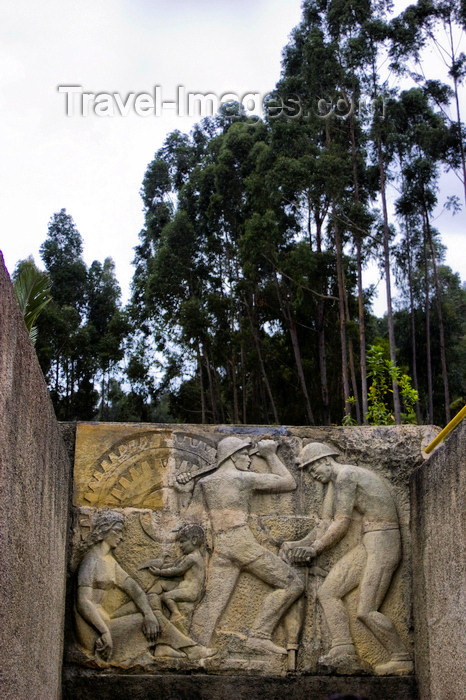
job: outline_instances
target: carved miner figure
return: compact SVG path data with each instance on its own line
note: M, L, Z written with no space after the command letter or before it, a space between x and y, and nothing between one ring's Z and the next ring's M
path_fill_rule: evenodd
M412 662L392 622L379 611L401 557L401 543L398 517L394 500L384 480L375 473L357 466L337 463L334 458L339 453L327 445L320 443L310 443L301 450L298 467L308 467L313 477L327 486L321 526L299 541L284 543L281 552L284 557L292 562L304 564L335 545L346 535L355 510L362 518L362 536L360 542L333 566L319 590L318 595L332 639L332 645L328 654L320 659L320 663L334 670L356 669L362 665L357 656L350 632L348 614L342 598L359 585L357 619L365 625L389 653L389 661L374 667L377 674L403 674L412 672Z
M136 648L143 651L155 646L154 657L167 656L197 660L211 656L216 652L201 646L178 630L162 613L160 600L158 594L147 595L139 585L119 564L112 553L123 538L124 516L116 511L102 511L97 517L91 538L92 545L83 558L78 571L78 582L75 615L78 640L88 654L94 654L105 662L116 656L118 661L124 661L135 653ZM106 605L106 594L117 587L127 594L131 601L113 611Z
M256 492L288 492L296 489L296 481L276 454L277 442L270 440L259 441L255 452L265 459L270 469L269 473L249 472L251 440L234 437L226 437L219 442L217 453L217 470L198 481L207 510L214 535L214 549L209 568L208 586L205 596L194 613L191 633L201 643L206 645L210 642L218 621L227 605L241 572L245 570L275 589L265 596L246 643L248 649L285 655L288 651L272 642L272 634L280 619L293 603L303 593L303 585L299 573L275 554L260 545L249 528L247 521L252 496ZM188 472L183 478L192 478Z

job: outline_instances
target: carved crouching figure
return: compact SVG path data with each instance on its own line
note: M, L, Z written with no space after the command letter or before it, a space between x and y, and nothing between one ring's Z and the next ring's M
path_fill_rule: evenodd
M178 630L162 613L159 596L155 594L147 595L138 584L118 563L114 556L113 551L123 539L124 519L122 514L112 511L104 511L98 515L91 538L92 545L83 558L78 571L78 584L75 611L76 629L80 644L87 653L107 662L114 656L116 661L124 662L138 651L142 653L155 646L154 657L167 656L197 660L211 656L216 652L201 646ZM127 594L131 600L113 612L106 607L106 593L117 587Z
M252 441L235 437L226 437L218 443L217 471L199 480L199 484L214 533L214 550L210 562L207 592L194 614L190 633L203 644L209 645L218 622L229 601L241 572L248 572L275 589L263 597L262 604L245 645L253 651L286 654L287 650L272 642L272 633L281 618L303 591L304 587L299 574L288 564L258 543L247 523L251 498L255 492L288 492L296 489L296 482L276 453L278 444L270 439L258 442L256 452L265 459L270 469L269 473L250 472L251 458L249 452Z
M151 562L146 566L153 575L160 578L159 584L162 591L160 598L171 613L170 621L174 624L183 632L187 631L194 606L201 598L204 592L205 576L205 563L201 548L205 542L205 534L203 528L195 524L189 524L184 526L178 531L176 539L183 555L174 562L168 564L162 563L158 560ZM177 584L162 579L168 579L183 576L182 581Z
M383 479L369 470L355 466L337 463L332 457L339 453L323 443L311 443L303 448L300 454L300 468L308 467L311 474L316 480L328 485L324 503L323 521L320 527L299 541L283 543L281 553L289 561L304 564L336 545L348 531L354 509L362 516L362 536L360 542L334 565L320 588L318 595L332 639L332 645L328 654L320 659L320 663L334 670L358 670L362 665L356 653L350 631L348 615L343 597L359 585L359 596L357 619L365 625L388 652L389 660L373 669L379 675L412 673L413 664L392 622L379 610L401 558L401 544L398 517L393 497Z

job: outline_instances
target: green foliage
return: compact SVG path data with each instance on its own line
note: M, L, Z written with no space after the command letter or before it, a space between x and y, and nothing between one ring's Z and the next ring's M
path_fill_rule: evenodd
M458 274L445 265L439 265L438 272L441 295L441 304L445 330L445 345L451 396L450 410L454 416L456 405L463 405L463 399L466 395L466 374L464 369L466 365L466 289ZM415 260L413 275L413 318L411 319L409 308L409 290L404 283L401 289L402 296L400 308L395 315L395 327L397 335L399 363L408 366L412 361L413 350L411 325L414 321L419 397L419 404L422 409L428 404L428 396L426 380L427 363L426 359L427 351L425 328L426 319L424 290L425 286L425 270L420 258L419 263ZM430 318L432 341L431 345L433 386L433 398L434 410L433 421L437 426L445 423L444 397L438 336L438 316L435 306L430 311ZM432 273L429 269L429 280Z
M349 410L343 417L342 421L342 425L347 426L353 426L357 425L357 421L353 418L351 409L356 406L356 400L354 396L350 396L347 401L347 403Z
M45 307L37 320L37 349L38 357L47 380L57 416L62 420L99 418L105 421L108 411L107 392L112 373L119 373L118 365L124 354L124 340L129 331L128 317L119 307L120 289L116 279L113 261L108 257L103 264L95 260L88 270L82 256L82 239L71 216L63 209L51 217L46 238L40 249L47 273L39 273L49 281L52 299Z
M31 257L29 259L21 261L17 265L13 277L14 288L18 301L32 344L35 345L37 340L38 330L35 324L39 316L52 299L51 294L51 284L48 275L42 272L36 267Z
M420 0L393 19L392 3L383 0L373 3L338 0L303 0L303 15L283 53L283 71L267 103L265 120L247 118L240 104L226 104L217 116L200 121L190 134L169 133L149 164L141 188L145 219L135 251L131 303L123 311L112 259L86 266L82 258L82 238L65 209L53 215L41 253L54 296L39 315L37 349L59 417L108 420L328 424L345 410L345 426L363 421L365 379L370 379L367 420L372 424L394 423L393 379L401 392L403 423L426 419L431 397L442 412L442 368L446 355L453 403L465 394L465 291L448 268L442 268L442 239L429 223L437 200L437 185L442 166L460 169L464 162L464 125L445 116L464 77L465 57L452 53L449 68L452 87L414 73L408 65L435 36L437 25L465 24L459 3ZM375 319L370 313L371 290L363 287L363 269L371 257L383 263L386 276L393 270L401 293L394 319ZM392 177L400 189L396 205L398 230L382 200L382 219L376 201L389 188ZM389 90L380 69L390 59L391 69L414 81L414 88ZM360 98L374 100L373 109L358 109ZM458 201L452 197L447 206L458 210ZM365 366L365 351L372 344Z
M395 379L398 384L404 409L402 416L402 423L416 423L414 407L418 399L417 391L412 388L410 377L388 359L386 349L381 345L372 345L367 354L367 375L369 380L368 399L369 408L367 418L370 425L390 425L395 423L392 397L393 391L390 387Z

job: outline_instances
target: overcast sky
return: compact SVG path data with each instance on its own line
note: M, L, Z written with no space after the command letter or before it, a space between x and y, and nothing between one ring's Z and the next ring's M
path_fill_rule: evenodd
M71 117L66 115L66 94L58 92L57 86L80 85L86 93L118 93L124 101L128 93L153 93L157 84L161 101L174 100L179 84L188 92L234 93L240 96L248 92L267 94L279 79L281 52L293 27L300 21L300 0L223 0L216 3L205 0L47 0L43 3L32 3L28 0L3 0L0 16L0 128L1 150L0 181L1 223L0 246L11 274L17 261L32 254L40 267L39 246L46 238L48 222L53 213L65 207L72 216L84 240L84 257L87 263L110 256L116 261L116 273L126 299L133 270L130 264L143 220L139 191L145 169L166 136L173 128L188 132L197 119L177 116L173 108L162 108L160 116L139 116L131 109L129 116L80 116L77 101ZM452 218L445 212L435 221L448 247L447 263L466 280L466 259L463 230L465 218L463 213ZM452 174L443 180L439 201L456 191L461 197L461 190ZM378 273L373 270L366 275L365 284L378 280ZM383 293L374 310L383 314ZM430 62L431 70L437 73L436 66Z

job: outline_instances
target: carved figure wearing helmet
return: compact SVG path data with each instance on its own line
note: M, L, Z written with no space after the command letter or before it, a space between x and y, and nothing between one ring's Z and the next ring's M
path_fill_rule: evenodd
M375 666L375 672L380 675L412 673L412 661L391 620L379 611L401 557L401 545L399 523L395 502L386 481L373 471L357 466L336 462L334 457L339 453L329 445L315 442L304 446L299 454L298 467L308 467L313 478L328 486L320 525L299 541L283 543L280 553L285 560L298 564L308 564L322 553L332 549L347 534L354 521L361 523L361 534L358 543L333 565L319 590L318 595L331 634L332 644L328 653L319 662L328 669L341 673L364 670L364 665L358 657L351 634L344 598L352 590L359 586L357 618L372 633L387 652L388 660Z
M252 450L252 443L250 438L242 439L234 436L230 436L222 439L219 443L217 449L217 466L219 467L228 459L240 452L247 450L249 454L257 452L258 449Z
M310 443L303 447L300 453L298 464L298 468L303 468L312 463L324 457L338 455L338 451L324 443L314 442L316 443Z
M245 645L255 651L279 654L286 654L290 648L295 649L299 630L293 629L294 637L286 649L275 644L272 640L272 634L281 618L301 595L304 589L300 574L274 553L268 550L257 541L248 524L251 498L255 492L281 493L296 490L295 480L277 454L277 442L270 440L261 440L254 449L250 440L229 436L219 442L217 450L217 469L198 481L214 535L214 550L210 561L206 594L194 614L191 629L193 636L198 640L211 640L218 622L230 599L241 572L248 572L271 586L273 590L265 595ZM250 471L252 453L256 453L266 461L270 471L266 473Z

